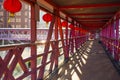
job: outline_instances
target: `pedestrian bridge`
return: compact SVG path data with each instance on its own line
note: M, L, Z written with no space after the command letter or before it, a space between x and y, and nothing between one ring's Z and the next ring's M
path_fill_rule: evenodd
M0 7L0 43L2 44L0 47L0 80L120 80L120 22L120 0L88 0L90 1L82 0L14 0L3 0L5 1L0 1L0 5L3 7ZM38 23L45 23L48 29L42 28L38 28L42 26ZM15 40L15 43L10 42Z

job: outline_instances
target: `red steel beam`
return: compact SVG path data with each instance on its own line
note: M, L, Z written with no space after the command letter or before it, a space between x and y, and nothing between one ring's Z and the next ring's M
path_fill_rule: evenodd
M109 18L75 18L78 20L109 20Z
M113 7L120 6L120 3L106 3L104 4L92 4L80 5L76 5L64 6L59 7L61 11L62 10L67 9L80 8L94 8L107 7Z
M85 23L106 23L106 20L105 22L103 21L80 21L82 24L82 22Z
M50 23L47 37L44 50L44 55L42 61L42 66L39 72L39 77L38 75L39 79L39 80L43 80L44 72L44 71L46 64L47 57L48 53L46 52L48 52L50 47L49 48L50 44L51 43L47 43L50 42L53 32L54 25L56 18L54 14L51 22L52 23ZM54 10L54 13L56 13L56 10Z
M35 43L36 39L37 41L37 36L36 31L37 33L36 25L37 27L36 22L37 22L36 19L35 10L36 6L35 5L37 4L32 4L31 7L31 43ZM31 75L31 80L36 80L37 78L37 71L35 70L37 67L37 47L34 45L32 45L31 48L31 56L33 59L31 60L31 64L30 68L31 66L31 71L33 71ZM31 0L35 2L37 1L35 0ZM34 59L33 57L34 55Z
M108 12L106 13L83 13L71 14L68 16L85 16L98 15L114 15L116 13L114 12Z

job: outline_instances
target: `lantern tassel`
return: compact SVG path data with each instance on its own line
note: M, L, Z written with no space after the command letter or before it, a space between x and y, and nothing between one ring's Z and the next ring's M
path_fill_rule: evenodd
M10 12L9 16L11 17L15 17L15 14Z
M8 19L8 23L10 23L10 16Z
M48 22L46 22L46 26L48 29Z
M9 15L8 19L8 23L10 23L10 18L14 18L15 16L15 14L10 12Z

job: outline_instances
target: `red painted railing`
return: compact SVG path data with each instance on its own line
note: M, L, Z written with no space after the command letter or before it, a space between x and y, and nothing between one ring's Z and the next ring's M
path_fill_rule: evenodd
M55 41L45 42L28 43L20 44L16 44L5 46L1 46L0 49L1 53L0 54L2 54L5 56L0 57L0 67L1 71L0 72L0 76L2 80L9 80L7 79L14 80L21 80L25 79L27 80L31 80L31 77L34 71L37 71L37 74L36 73L37 78L39 79L39 76L37 76L41 74L40 71L44 65L45 69L44 67L44 73L42 73L45 78L49 73L53 72L55 68L59 67L60 65L64 63L65 58L65 54L63 50L65 48L68 46L69 46L69 52L69 56L75 53L77 48L81 45L86 41L86 36L83 36L81 37L72 38L68 39L68 45L64 45L64 48L62 45L62 40ZM30 51L31 51L30 47L33 46L33 45L37 47L36 55L32 56ZM31 62L35 59L36 61L36 68L32 69L31 66ZM46 44L49 43L49 48L48 52L44 52L45 44ZM47 61L42 64L43 57L46 57ZM69 44L71 40L72 41L74 41L76 40L76 38L79 43L74 42L71 44ZM59 46L56 47L56 42ZM65 42L66 40L65 38L63 41ZM72 45L73 43L75 45L73 46ZM70 46L71 46L72 46L71 49Z
M70 56L74 54L79 46L80 46L88 39L87 32L83 29L75 31L75 29L68 29L68 22L67 24L64 30L63 27L62 29L60 13L58 9L54 9L52 17L52 21L50 23L48 31L47 29L47 34L45 34L45 40L43 43L41 40L37 39L37 31L39 32L39 30L37 30L37 23L36 17L38 17L36 14L35 9L36 11L36 7L40 7L37 3L36 5L36 0L23 0L29 3L31 10L30 19L31 23L30 30L25 30L27 29L21 30L20 29L16 30L11 29L9 30L1 30L1 34L5 33L2 35L1 39L10 39L11 35L13 39L30 40L29 43L13 44L4 46L0 46L0 52L1 50L0 57L0 78L3 80L41 80L45 78L46 78L47 75L53 72L54 72L55 69L59 67L63 64L65 60L68 60ZM80 27L80 23L78 26L77 23L77 22L73 20L71 23L75 26ZM17 34L21 34L23 35L16 38ZM44 37L38 33L38 37L39 35L41 39L42 38ZM69 22L67 18L63 20L67 20L65 21ZM40 32L43 31L45 30L41 30Z
M120 60L120 45L119 41L120 37L120 18L119 17L120 13L117 13L114 17L114 19L113 19L108 23L104 29L102 29L101 34L101 39L103 43L106 47L107 50L110 51L111 55L114 59L114 60L119 62Z

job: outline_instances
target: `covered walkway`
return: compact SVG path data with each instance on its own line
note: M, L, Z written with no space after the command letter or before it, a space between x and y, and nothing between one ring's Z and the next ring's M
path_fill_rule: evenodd
M98 43L98 40L90 40L92 41L87 41L84 45L80 47L78 51L70 58L70 61L59 68L58 72L55 72L54 75L50 76L47 80L120 80L120 76L116 70L108 57L105 52L101 44Z
M118 72L120 72L120 0L0 0L0 45L0 61L0 80L58 80L120 80L120 76Z

